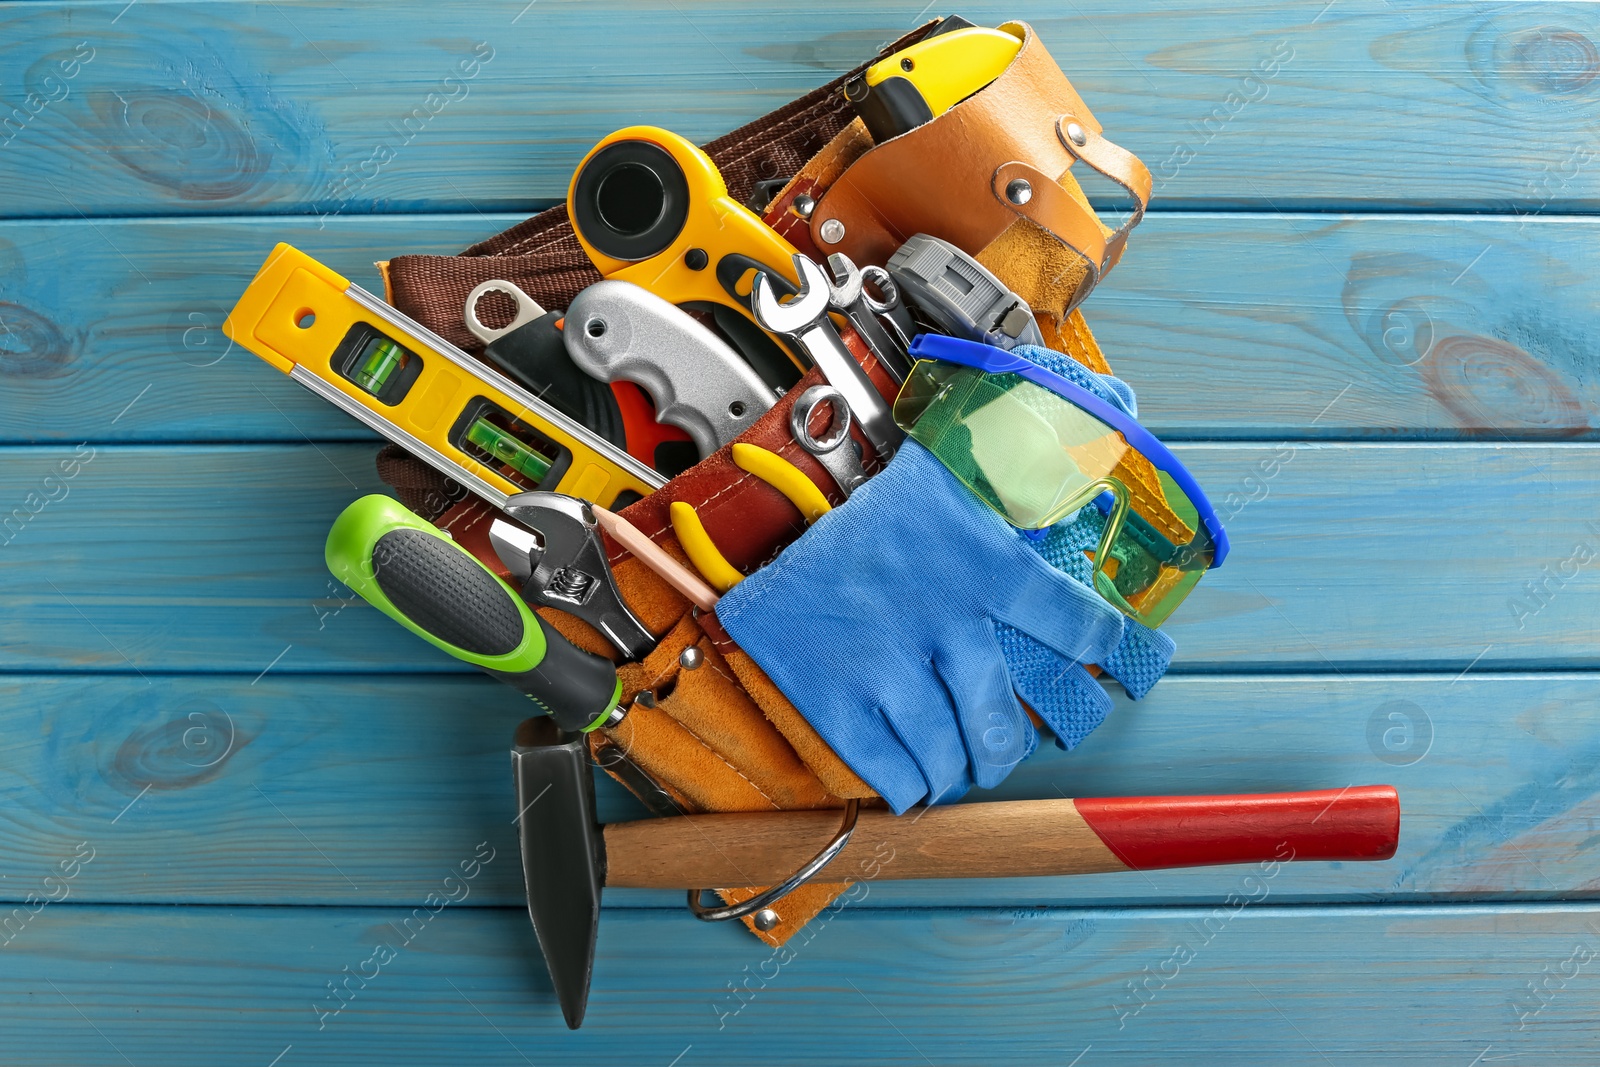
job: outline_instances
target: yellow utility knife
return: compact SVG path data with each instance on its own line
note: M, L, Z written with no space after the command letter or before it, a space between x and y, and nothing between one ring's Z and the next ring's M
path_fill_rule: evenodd
M959 18L950 18L932 35L876 63L845 84L844 91L878 144L925 124L992 82L1009 66L1021 49L1022 39L1004 29L976 27Z

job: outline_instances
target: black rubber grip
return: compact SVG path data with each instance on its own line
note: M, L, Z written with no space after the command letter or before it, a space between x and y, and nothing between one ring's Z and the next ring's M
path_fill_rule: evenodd
M374 578L386 597L412 622L446 643L480 656L499 656L513 652L524 639L522 617L504 586L485 568L445 539L414 529L396 529L382 535L372 549Z
M552 628L541 618L534 616L545 637L546 655L536 668L519 673L490 672L503 681L520 690L547 712L563 730L574 731L586 729L611 710L617 690L617 676L614 664L603 657L581 650Z
M859 95L851 99L875 143L880 145L893 138L904 134L929 122L935 117L919 90L907 79L894 76L868 88L862 78L857 91Z
M478 656L501 656L512 652L525 641L523 617L507 588L485 566L446 539L417 529L396 529L382 535L373 546L373 575L381 591L408 620L443 642ZM521 671L483 670L527 695L565 730L584 730L612 709L617 690L617 675L612 661L579 649L535 614L545 644L544 656L531 668Z

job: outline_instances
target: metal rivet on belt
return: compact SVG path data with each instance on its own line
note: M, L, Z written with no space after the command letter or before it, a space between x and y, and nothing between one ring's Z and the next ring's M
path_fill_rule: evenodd
M828 219L821 224L818 231L818 235L825 244L837 244L845 238L846 230L844 225L839 219Z
M772 909L768 908L758 911L752 918L753 925L760 931L771 931L780 921L780 916Z
M815 198L803 193L795 196L791 203L790 209L794 215L802 219L809 219L814 211L816 204Z
M657 704L655 693L649 690L644 690L637 694L633 702L647 708L654 708Z
M1066 128L1066 132L1069 139L1074 145L1082 146L1086 144L1087 136L1083 128L1078 123L1069 123Z
M1006 187L1006 197L1012 204L1020 206L1026 204L1031 200L1033 193L1031 185L1026 179L1018 178L1010 181Z
M704 654L697 646L691 646L686 648L680 653L679 660L680 667L684 670L689 671L696 670L704 664Z

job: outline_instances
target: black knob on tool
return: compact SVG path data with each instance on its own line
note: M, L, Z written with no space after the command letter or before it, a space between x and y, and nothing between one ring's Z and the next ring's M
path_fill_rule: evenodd
M620 681L610 661L577 648L536 615L499 577L437 528L386 496L370 495L353 502L335 521L327 540L326 560L334 576L409 630L458 659L473 664L529 696L566 731L587 730L619 720Z

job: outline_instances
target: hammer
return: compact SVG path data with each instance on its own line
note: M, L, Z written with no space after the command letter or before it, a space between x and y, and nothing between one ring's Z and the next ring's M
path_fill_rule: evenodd
M857 882L866 868L859 857L874 857L874 879L969 878L1049 876L1293 860L1357 861L1390 859L1397 849L1400 815L1397 791L1389 785L1352 786L1341 790L1235 795L1010 801L931 807L916 815L898 817L885 810L846 809L855 826L847 835L833 810L684 815L602 825L596 821L593 776L585 734L562 731L549 716L523 721L511 749L529 915L568 1026L577 1030L586 1012L603 886L690 890L695 901L701 887L779 886L806 868L826 882Z

